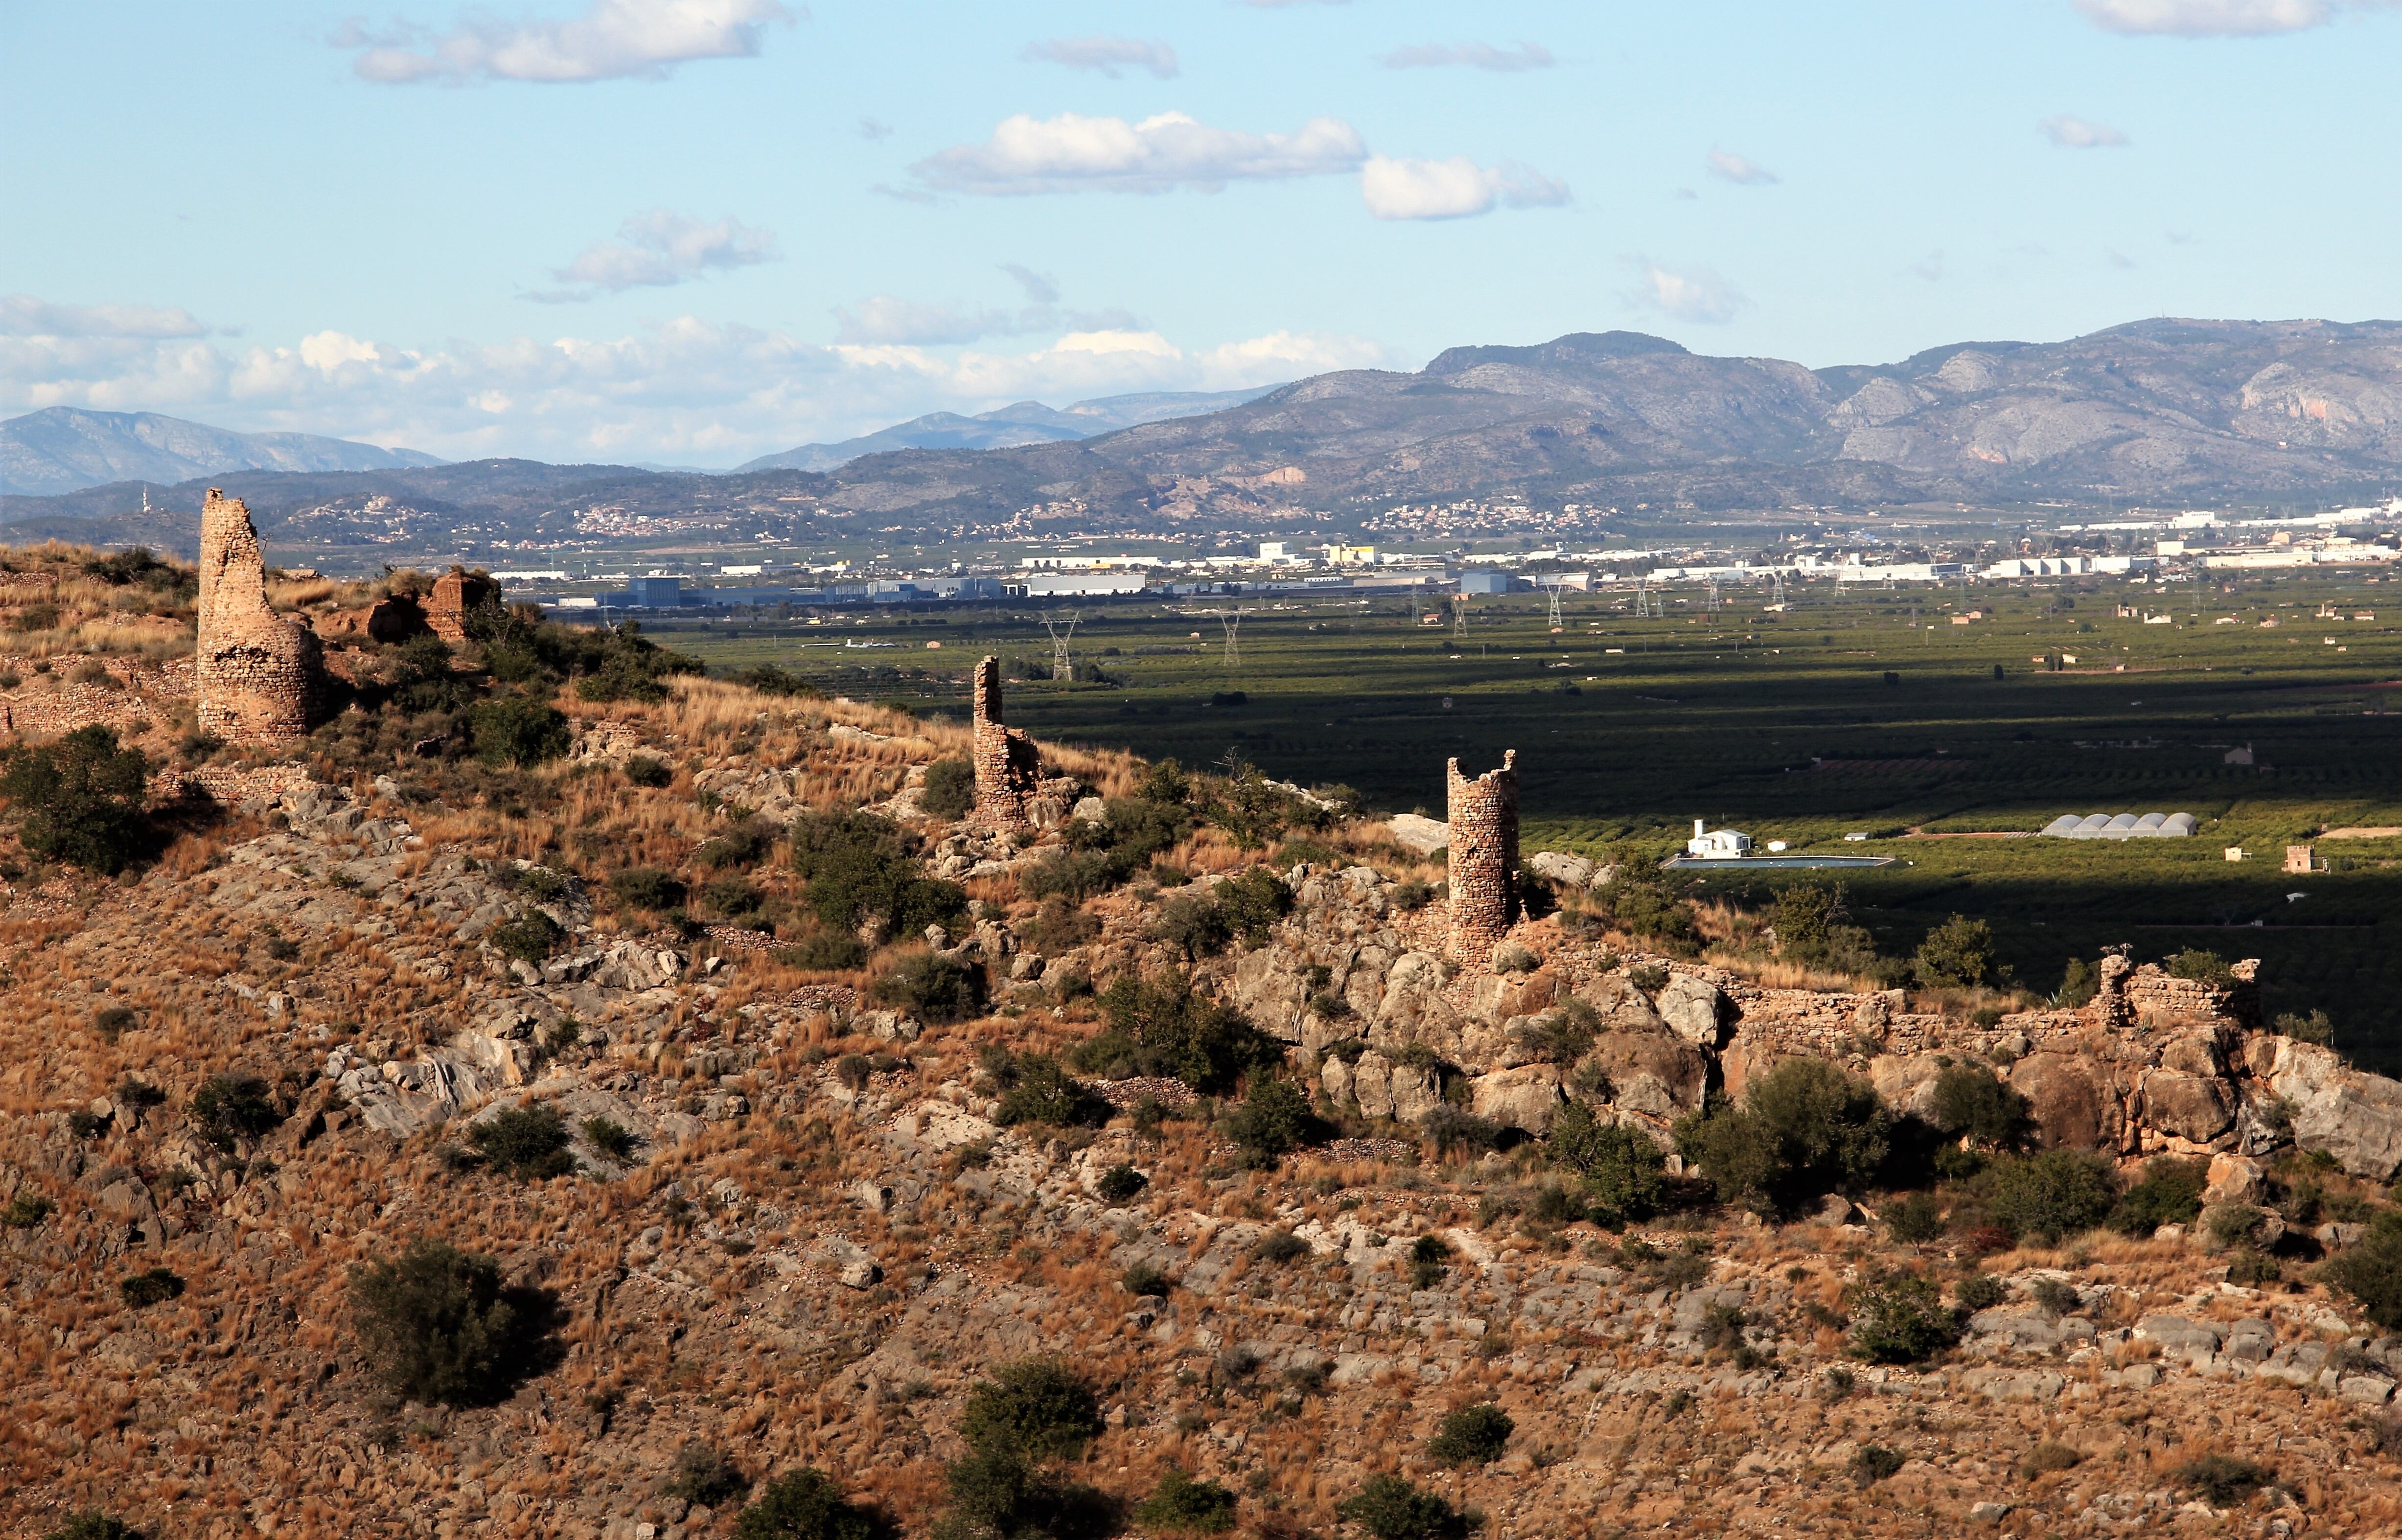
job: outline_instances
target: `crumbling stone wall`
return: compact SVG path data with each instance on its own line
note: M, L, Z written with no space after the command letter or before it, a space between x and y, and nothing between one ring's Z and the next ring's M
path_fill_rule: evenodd
M197 670L199 727L228 741L273 746L299 739L314 726L323 687L322 647L313 631L275 616L265 595L263 551L244 503L210 488L203 507L199 575Z
M1020 828L1029 822L1029 803L1041 791L1040 753L1025 735L1005 726L1000 659L987 655L977 664L973 682L973 761L976 820L1001 828Z
M1447 761L1449 846L1449 946L1454 956L1483 964L1519 917L1516 880L1518 862L1518 789L1514 749L1505 752L1502 766L1472 779L1463 776L1456 757Z
M469 611L499 601L500 584L484 573L468 571L455 565L435 584L422 607L425 626L443 640L456 646L468 640L463 619Z

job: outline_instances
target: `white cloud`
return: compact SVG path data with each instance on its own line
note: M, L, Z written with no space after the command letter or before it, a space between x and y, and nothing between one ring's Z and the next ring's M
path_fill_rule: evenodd
M1739 154L1713 147L1705 159L1709 174L1728 182L1744 186L1764 186L1778 184L1781 179L1764 166Z
M0 295L0 336L69 337L186 337L205 335L209 328L184 309L125 305L80 306L47 302L23 294Z
M1400 47L1382 56L1379 62L1390 69L1460 66L1501 73L1512 73L1552 67L1556 62L1552 52L1541 44L1522 41L1513 48L1498 48L1488 43L1429 44Z
M352 21L328 39L337 48L360 50L352 67L363 79L390 84L493 79L558 83L620 78L664 78L680 63L707 59L757 56L769 22L791 23L794 14L776 0L593 0L573 19L504 21L488 13L472 14L445 34L411 24L377 34Z
M1001 122L986 144L950 147L917 163L911 171L924 184L943 191L996 196L1083 191L1156 193L1181 187L1216 192L1234 180L1274 179L1347 172L1358 169L1368 154L1358 132L1339 118L1312 117L1291 134L1257 134L1209 127L1182 113L1169 112L1137 122L1066 113L1046 120L1018 114Z
M1480 167L1465 155L1440 160L1371 157L1360 170L1360 188L1366 207L1376 218L1389 220L1438 220L1482 215L1503 204L1512 207L1554 206L1567 202L1569 193L1566 184L1520 166Z
M1395 361L1364 338L1280 331L1211 346L1185 347L1131 323L1076 331L1032 351L948 350L897 344L824 346L779 332L685 316L617 337L527 337L420 350L326 328L279 345L237 347L196 337L0 335L0 416L55 405L165 412L246 431L305 431L407 446L458 459L514 453L555 460L660 460L725 464L810 441L838 439L939 408L973 412L1029 397L1057 404L1130 391L1228 389Z
M1054 38L1028 43L1021 57L1028 61L1055 62L1072 69L1097 71L1111 78L1117 78L1122 68L1142 68L1160 80L1177 76L1180 67L1175 49L1166 42L1102 34L1073 38Z
M1056 279L1050 275L1037 272L1019 264L1001 264L1001 269L1018 283L1030 302L1037 305L1055 304L1062 296Z
M890 136L894 131L891 126L872 117L863 117L858 120L857 131L861 138L877 143Z
M2130 144L2126 134L2117 129L2068 115L2057 115L2041 120L2037 128L2053 145L2073 148L2121 147Z
M2075 0L2076 8L2098 28L2120 34L2194 37L2266 35L2307 30L2330 23L2340 7L2337 0Z
M1627 296L1629 301L1680 320L1711 324L1725 323L1752 303L1721 277L1707 268L1675 269L1649 261L1638 262L1639 281L1637 288Z
M574 288L529 294L527 297L548 303L583 301L603 292L617 292L635 287L672 285L718 270L768 262L777 256L774 232L748 227L729 217L711 225L660 209L632 216L621 226L617 241L594 242L564 268L551 269L555 279Z

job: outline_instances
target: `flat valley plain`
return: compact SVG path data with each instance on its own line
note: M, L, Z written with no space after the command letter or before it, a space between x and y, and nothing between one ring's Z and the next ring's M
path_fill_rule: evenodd
M1786 612L1766 612L1762 588L1730 588L1715 613L1695 585L1668 591L1665 615L1638 619L1631 593L1568 594L1555 633L1542 595L1472 598L1464 629L1425 598L1256 598L1240 601L1237 658L1227 657L1227 599L966 611L657 624L647 634L722 667L778 664L835 693L964 716L967 667L985 652L1040 674L1071 612L1077 681L1012 683L1008 718L1043 739L1118 747L1201 767L1243 761L1304 785L1349 785L1377 810L1443 816L1443 760L1456 754L1473 774L1519 750L1525 851L1554 848L1650 863L1679 850L1695 817L1812 852L1894 856L1894 866L1833 873L1670 873L1691 890L1760 905L1785 881L1842 881L1854 916L1888 954L1908 956L1926 929L1955 912L1988 920L2018 983L2041 994L2057 986L2068 959L2126 942L2141 962L2190 947L2260 958L2267 1011L2327 1010L2341 1050L2367 1067L2402 1073L2402 837L2326 838L2326 830L2402 828L2402 588L2371 573L2342 571L2168 584L2073 580L2050 586L1857 589L1800 584ZM2059 814L2184 812L2201 822L2196 837L2120 842L1995 836L2038 830ZM2285 848L2312 842L2326 872L2284 873Z

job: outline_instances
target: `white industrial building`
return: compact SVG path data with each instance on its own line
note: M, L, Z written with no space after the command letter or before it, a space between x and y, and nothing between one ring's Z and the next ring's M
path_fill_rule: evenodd
M1733 829L1706 830L1705 820L1698 818L1694 820L1694 834L1686 846L1688 856L1705 859L1732 859L1749 855L1753 846L1752 836Z
M2063 815L2039 832L2045 836L2061 838L2121 840L2133 838L2186 837L2195 833L2199 823L2191 814L2180 812L2169 815L2152 813L2141 816L2124 813L2116 816L2098 814L2083 816Z

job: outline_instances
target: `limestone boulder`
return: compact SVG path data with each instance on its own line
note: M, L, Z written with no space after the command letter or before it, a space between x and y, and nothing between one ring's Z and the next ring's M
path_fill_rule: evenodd
M2195 1143L2207 1143L2227 1131L2233 1124L2236 1101L2231 1088L2219 1079L2168 1069L2155 1069L2143 1078L2144 1121L2152 1128Z
M1486 974L1475 980L1470 1012L1481 1022L1498 1024L1516 1017L1533 1015L1552 1008L1558 987L1556 976L1549 969L1538 969L1528 973Z
M1404 814L1388 820L1387 828L1397 842L1420 856L1430 856L1447 847L1450 837L1449 824L1418 815Z
M1472 1113L1504 1126L1540 1135L1549 1132L1553 1117L1563 1100L1560 1069L1551 1065L1533 1065L1492 1071L1470 1081Z
M1868 1076L1882 1099L1897 1115L1915 1117L1932 1124L1936 1085L1946 1066L1945 1061L1958 1062L1954 1055L1929 1052L1912 1055L1882 1054L1868 1061Z
M1622 974L1612 973L1594 980L1577 989L1576 997L1594 1008L1612 1029L1632 1032L1664 1030L1665 1024L1650 999Z
M1436 1069L1399 1063L1374 1050L1362 1053L1352 1068L1351 1089L1363 1116L1415 1121L1442 1104Z
M1732 1004L1717 985L1695 975L1680 974L1673 977L1653 1000L1654 1009L1666 1025L1679 1037L1704 1052L1714 1052L1724 1045L1732 1013Z
M2351 1175L2391 1183L2402 1170L2402 1082L2351 1068L2331 1049L2267 1034L2253 1034L2246 1048L2251 1074L2285 1100L2291 1113L2294 1141L2304 1150L2326 1150Z
M1585 858L1567 853L1541 851L1534 854L1525 863L1527 868L1542 878L1570 889L1584 889L1590 886L1597 870L1595 863Z
M2078 1053L2035 1052L2018 1061L2009 1070L2009 1083L2028 1099L2038 1142L2044 1147L2116 1150L2123 1141L2124 1121L2121 1104L2105 1065Z
M1611 1031L1601 1033L1579 1069L1593 1068L1607 1084L1608 1103L1621 1109L1657 1119L1672 1119L1702 1107L1709 1087L1709 1062L1693 1046L1663 1029L1642 1031Z

